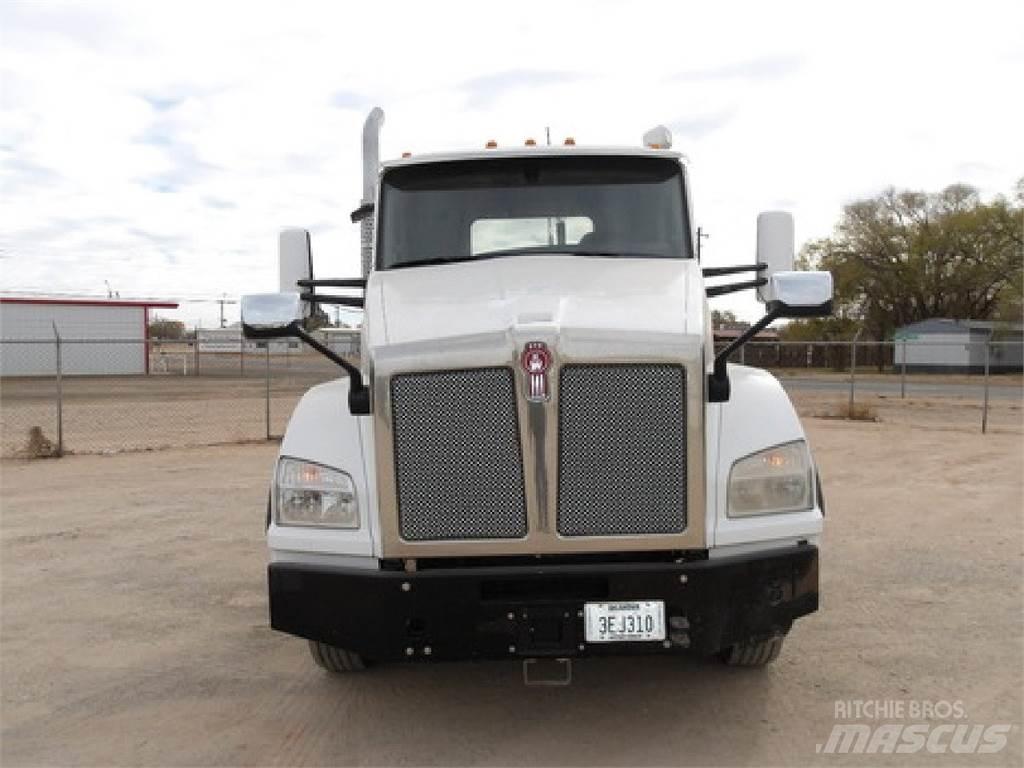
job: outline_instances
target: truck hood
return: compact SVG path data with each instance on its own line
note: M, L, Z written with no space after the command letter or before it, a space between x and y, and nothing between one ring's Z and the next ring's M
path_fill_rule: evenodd
M529 335L534 329L559 340L581 338L658 343L658 338L674 346L686 339L688 348L703 334L704 299L698 264L693 260L588 257L544 254L409 268L372 273L367 286L365 339L371 352L430 345L440 349L464 340Z

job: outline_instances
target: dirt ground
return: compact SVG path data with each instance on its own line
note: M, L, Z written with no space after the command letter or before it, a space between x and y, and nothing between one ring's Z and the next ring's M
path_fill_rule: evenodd
M525 688L518 662L386 666L347 678L330 677L312 664L303 641L268 630L264 580L263 502L276 447L267 444L2 462L0 676L3 765L897 765L931 763L1016 766L1022 764L1022 524L1024 444L1020 435L808 419L806 424L824 475L829 517L822 555L822 611L796 624L779 661L766 670L736 670L703 659L596 659L575 662L573 684L566 688ZM960 701L966 724L1014 724L1006 747L995 755L819 755L834 724L837 700Z

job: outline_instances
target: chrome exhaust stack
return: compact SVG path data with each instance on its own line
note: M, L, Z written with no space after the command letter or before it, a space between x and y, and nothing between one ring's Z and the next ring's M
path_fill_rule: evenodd
M363 184L360 210L370 209L371 213L362 217L360 224L362 276L367 277L372 268L372 259L374 238L375 218L372 209L376 202L377 184L380 162L379 138L384 119L384 112L380 107L374 107L367 117L363 127L362 146Z

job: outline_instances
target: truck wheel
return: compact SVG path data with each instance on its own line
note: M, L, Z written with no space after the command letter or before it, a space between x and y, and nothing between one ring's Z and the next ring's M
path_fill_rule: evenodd
M338 674L362 671L365 667L365 663L359 654L327 644L315 641L309 641L310 652L316 664L329 672Z
M766 640L742 642L722 651L722 658L725 663L731 666L742 666L749 667L764 666L771 663L777 659L783 647L784 635L778 635Z

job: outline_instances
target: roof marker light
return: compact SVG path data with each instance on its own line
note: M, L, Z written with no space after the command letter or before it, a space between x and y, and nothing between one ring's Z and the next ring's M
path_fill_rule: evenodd
M643 146L654 149L670 149L672 145L672 138L671 133L668 128L663 125L659 125L643 134Z
M536 140L532 138L527 138L525 141L525 146L536 146Z
M485 148L490 149L492 149L497 148L498 144L497 144L496 140L491 139L486 142Z
M564 141L564 145L567 146L575 146L576 142L574 138L572 137L567 137Z
M401 157L404 158L408 158L412 156L412 153L408 151L404 151L406 152L402 152Z

